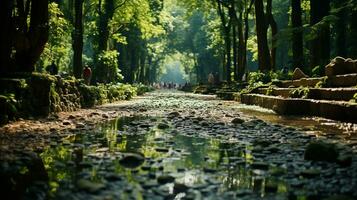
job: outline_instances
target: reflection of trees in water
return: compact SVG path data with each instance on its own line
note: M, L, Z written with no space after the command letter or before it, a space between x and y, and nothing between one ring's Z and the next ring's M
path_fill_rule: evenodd
M185 167L187 167L191 168L197 166L202 166L202 165L206 166L208 164L205 161L204 157L211 152L209 148L208 142L206 139L193 137L183 136L176 136L175 138L176 146L190 153L190 155L186 156L185 161Z

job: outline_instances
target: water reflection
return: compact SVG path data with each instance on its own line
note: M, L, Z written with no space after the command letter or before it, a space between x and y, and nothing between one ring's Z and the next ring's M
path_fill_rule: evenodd
M275 185L278 193L285 193L287 189L285 183L275 178L271 177L264 171L254 171L247 169L247 163L251 163L251 156L244 150L248 148L237 142L225 142L217 139L196 137L180 134L174 134L169 130L159 130L156 125L160 119L135 117L123 117L102 126L92 133L84 133L65 138L61 145L53 146L45 151L41 155L50 178L50 197L56 198L59 190L75 190L79 179L85 178L95 183L107 184L116 178L124 182L125 187L118 189L134 191L142 196L145 192L144 188L150 188L150 184L157 185L156 176L169 174L175 177L176 183L181 183L193 188L200 189L211 188L213 192L235 191L245 189L263 196L266 192L266 184ZM118 160L123 157L123 152L135 152L145 156L145 161L143 165L135 169L130 169L123 167ZM166 184L167 190L173 192L174 184ZM106 190L115 187L111 184ZM122 192L121 197L127 194Z

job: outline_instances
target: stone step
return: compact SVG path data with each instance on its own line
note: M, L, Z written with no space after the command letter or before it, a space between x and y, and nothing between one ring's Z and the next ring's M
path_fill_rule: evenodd
M309 88L308 98L310 99L323 100L333 100L348 101L353 98L354 94L356 94L357 92L357 87L355 88ZM291 92L297 88L273 88L270 92L269 96L270 95L275 96L279 96L287 98L291 97ZM260 88L258 89L257 89L256 93L260 94L267 95L269 90L268 88Z
M276 83L278 87L286 88L293 87L301 87L299 86L308 87L314 87L320 82L325 82L325 78L326 80L326 85L329 87L352 87L357 85L357 75L356 73L354 74L349 74L333 76L328 77L308 78L303 78L298 80L294 80L282 81Z
M288 98L258 94L243 94L239 96L240 102L244 104L253 105L257 105L265 108L274 110L277 113L283 115L296 115L315 116L322 117L330 119L351 122L357 122L357 103L353 103L344 101L314 100L312 99L306 99Z

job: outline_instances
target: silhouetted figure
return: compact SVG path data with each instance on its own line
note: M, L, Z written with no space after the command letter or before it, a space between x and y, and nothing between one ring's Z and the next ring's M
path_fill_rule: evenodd
M213 72L209 73L208 78L208 83L209 85L213 85L215 81L214 76L212 73Z
M284 66L282 69L282 73L284 74L288 74L289 70L287 66Z
M85 84L90 85L91 78L92 76L92 71L91 69L87 64L83 70L83 78L85 82Z
M47 66L46 69L47 72L52 75L57 75L58 73L58 69L57 65L53 62L52 61L51 65Z

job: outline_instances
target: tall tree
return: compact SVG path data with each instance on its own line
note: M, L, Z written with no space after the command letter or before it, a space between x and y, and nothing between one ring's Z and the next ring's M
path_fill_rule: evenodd
M222 0L216 0L217 2L217 6L218 10L217 10L221 20L224 37L225 47L226 60L225 62L226 78L227 82L231 82L231 62L232 56L231 58L232 42L231 35L232 23L232 19L228 17L227 17L224 6L223 7L223 2L220 1Z
M272 69L271 65L269 47L268 48L267 31L267 27L266 18L264 12L264 7L263 0L255 0L254 5L255 5L256 23L256 27L258 46L258 59L259 69L262 71L268 71Z
M329 15L330 7L330 0L310 0L310 24L315 31L314 35L315 34L314 38L311 42L311 67L319 66L323 66L329 62L330 56L330 28L329 24L326 20L322 21L324 17Z
M272 10L272 0L267 0L266 11L266 15L267 25L269 25L271 28L271 37L272 41L271 46L271 56L270 60L271 64L271 69L275 69L276 61L277 43L277 38L276 38L278 31L278 27L273 15ZM265 27L267 28L269 27Z
M75 0L74 4L75 20L74 24L73 41L73 73L76 78L81 78L83 68L82 63L83 42L83 0Z
M336 54L340 56L345 57L347 56L347 48L346 44L347 28L347 7L346 9L347 0L335 0L334 3L334 5L338 11L336 12L337 19L335 22L336 38L335 42L336 50Z
M303 48L303 44L302 15L301 0L291 0L291 6L292 10L291 15L291 22L293 30L292 39L292 50L293 58L292 62L293 68L298 68L296 67L302 68L304 65ZM302 69L306 72L307 72L307 69Z
M351 42L351 46L349 54L354 58L357 58L357 19L357 7L355 4L353 9L352 7L352 12L350 17L351 25L350 24L351 30L350 29L351 37L350 35Z
M14 46L16 51L15 58L15 62L18 69L15 71L27 72L31 72L35 70L35 64L38 60L47 42L48 38L49 29L48 24L48 0L27 0L25 3L24 0L17 0L17 14L16 18L18 19L14 29L15 35L14 41ZM30 22L28 27L28 18Z
M0 76L3 76L8 70L10 63L11 47L11 43L13 34L11 34L12 32L12 24L13 24L11 16L13 7L13 0L4 0L0 1L0 23L2 27L2 29L0 32Z

